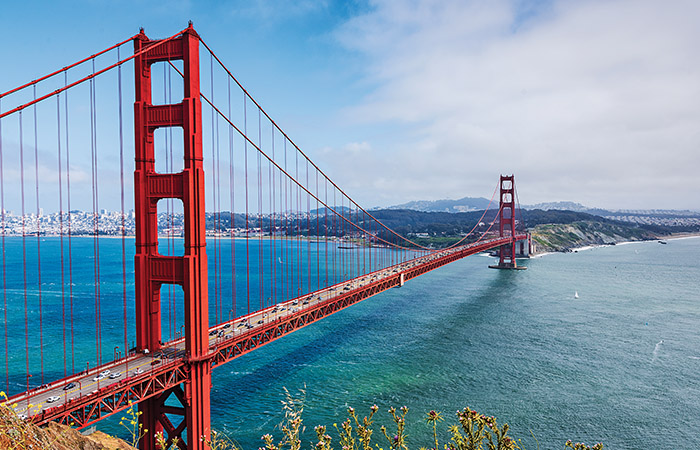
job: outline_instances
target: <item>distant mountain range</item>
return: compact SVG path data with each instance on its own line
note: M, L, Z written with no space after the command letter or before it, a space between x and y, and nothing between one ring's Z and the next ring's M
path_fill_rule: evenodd
M405 209L426 212L447 212L454 213L475 211L487 209L490 200L483 198L465 197L458 200L446 199L431 201L427 200L417 201L413 201L402 204L389 207L384 209ZM561 210L566 210L578 212L588 212L592 209L578 203L565 201L555 202L541 203L534 205L522 205L522 209Z
M567 201L559 201L555 202L548 202L531 205L521 205L522 209L531 210L539 209L544 211L555 210L563 210L586 213L606 217L624 215L672 216L683 217L689 216L694 217L700 216L700 212L685 210L661 210L657 209L647 210L607 210L599 208L591 208L575 202ZM464 197L456 200L446 199L431 201L427 200L413 201L385 208L392 210L405 209L426 212L445 212L454 213L475 211L487 209L490 200L483 198Z
M402 209L426 212L447 212L454 213L475 211L479 210L483 210L487 208L489 204L489 200L484 198L479 198L466 197L456 200L447 199L431 201L413 201L406 203L389 207L384 209Z

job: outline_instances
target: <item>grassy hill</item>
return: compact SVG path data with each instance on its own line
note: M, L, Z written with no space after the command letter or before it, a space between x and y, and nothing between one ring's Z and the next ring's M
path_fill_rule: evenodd
M647 240L659 238L658 234L636 227L632 227L628 225L590 220L569 223L549 224L540 224L531 229L532 238L536 246L537 252L568 251L573 248L591 245L615 244L619 242Z

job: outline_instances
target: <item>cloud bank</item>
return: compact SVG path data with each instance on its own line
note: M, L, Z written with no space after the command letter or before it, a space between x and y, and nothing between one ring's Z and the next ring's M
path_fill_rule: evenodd
M375 0L367 12L344 23L335 34L344 47L360 56L368 94L344 112L345 118L361 127L389 129L387 133L374 133L362 142L324 151L325 157L341 158L348 176L338 181L377 205L407 200L490 195L500 173L515 173L522 203L563 200L610 208L700 208L700 189L697 182L700 165L700 64L696 49L700 38L700 3L693 1L660 2L651 0L560 1L532 3L520 1L407 1Z

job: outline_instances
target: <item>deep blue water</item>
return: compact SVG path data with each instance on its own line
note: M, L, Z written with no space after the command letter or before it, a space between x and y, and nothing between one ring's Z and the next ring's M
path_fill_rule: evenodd
M521 438L530 450L537 447L529 432L534 433L541 449L563 448L565 440L603 442L609 449L665 449L696 448L700 438L700 260L700 239L671 240L667 246L652 242L600 248L568 254L553 254L525 261L526 271L499 271L486 268L491 260L478 254L409 281L404 287L385 292L244 356L213 371L212 427L225 432L247 449L260 447L260 436L269 432L278 435L284 386L293 392L306 386L304 447L309 448L314 425L340 423L349 404L363 413L375 402L380 408L376 422L389 425L388 406L409 406L409 447L429 446L430 431L422 419L431 408L443 412L445 429L454 419L454 411L468 406L509 423L514 436ZM98 426L106 431L120 433L113 419ZM85 275L86 298L90 296L89 276ZM23 372L25 363L23 355L15 364ZM23 317L18 330L11 330L10 337L24 329ZM374 442L382 443L377 429ZM120 277L120 263L113 275Z

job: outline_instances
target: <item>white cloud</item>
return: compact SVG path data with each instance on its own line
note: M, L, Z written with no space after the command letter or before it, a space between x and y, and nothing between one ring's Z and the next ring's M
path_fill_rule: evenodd
M526 203L555 200L571 200L605 208L667 207L700 209L700 193L696 175L700 162L700 101L700 60L696 56L700 33L700 3L693 1L658 2L653 0L555 1L549 9L521 18L513 1L391 1L374 1L372 10L347 22L337 33L342 44L360 54L366 63L365 82L374 88L345 114L358 124L376 123L399 124L404 133L381 146L369 139L367 145L381 150L368 155L369 164L390 164L392 175L385 177L386 198L407 199L489 195L499 173L516 173L521 200ZM380 187L380 179L369 170L368 186Z

